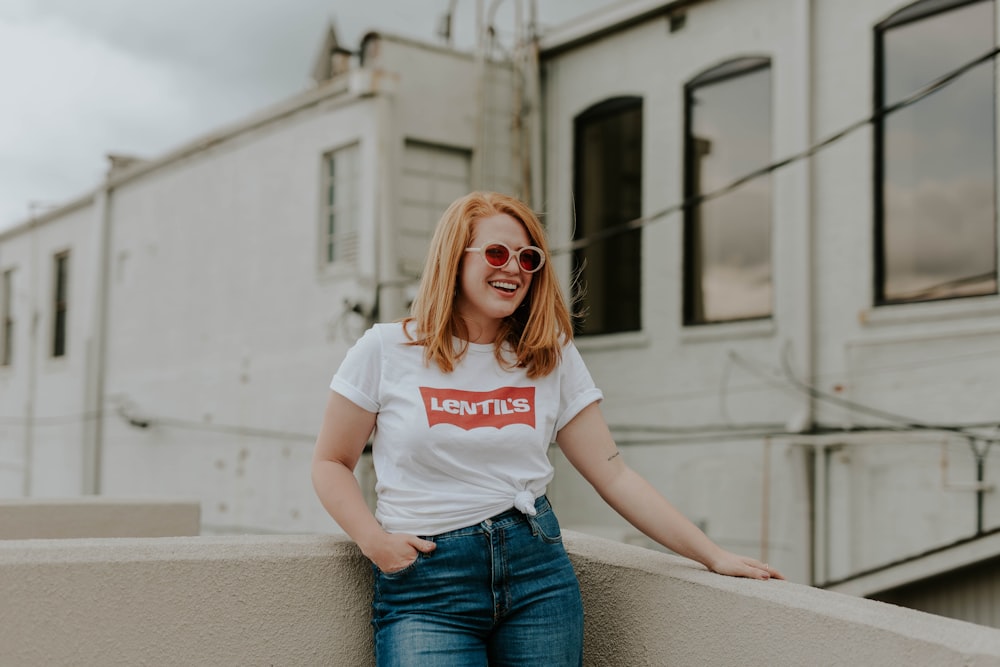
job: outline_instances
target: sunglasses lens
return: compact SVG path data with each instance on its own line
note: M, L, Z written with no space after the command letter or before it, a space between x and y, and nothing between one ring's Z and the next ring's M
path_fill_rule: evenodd
M499 268L505 266L509 260L510 256L510 252L505 246L498 244L491 244L485 248L483 254L486 260L491 266Z
M528 272L533 272L539 268L542 262L542 256L539 251L529 248L523 248L519 254L519 262L522 269Z

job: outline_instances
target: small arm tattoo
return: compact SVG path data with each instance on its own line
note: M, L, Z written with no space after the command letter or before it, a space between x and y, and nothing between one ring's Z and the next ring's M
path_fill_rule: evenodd
M619 456L620 455L620 451L616 451L613 455L609 456L607 460L610 461Z

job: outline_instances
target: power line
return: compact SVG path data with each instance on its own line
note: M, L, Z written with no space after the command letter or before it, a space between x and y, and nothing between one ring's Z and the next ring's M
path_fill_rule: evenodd
M791 164L811 157L826 148L838 142L854 132L920 100L949 85L972 69L996 57L1000 51L997 47L938 78L895 103L877 109L871 116L854 122L804 150L750 172L715 190L695 195L650 215L637 218L609 227L550 251L554 255L567 253L645 226L673 214L725 195L750 182Z
M806 394L816 399L842 408L854 413L859 413L887 421L895 426L887 428L897 432L939 432L950 433L967 439L978 456L984 456L992 443L1000 442L1000 437L971 432L975 428L992 428L996 430L1000 425L1000 421L977 424L939 424L924 422L893 412L861 404L823 391L797 378L792 371L786 354L782 361L783 375L792 389ZM763 372L737 352L731 351L730 356L755 373L759 374ZM983 443L984 447L982 451L976 448L976 443Z
M878 109L869 117L856 121L806 149L746 174L715 190L693 196L648 216L643 216L602 230L589 236L575 240L566 247L551 249L553 255L569 252L645 226L675 213L725 195L747 183L791 164L811 157L856 131L920 100L949 85L972 69L996 57L1000 51L997 47L938 78L895 103ZM839 405L846 409L894 422L908 429L949 431L987 443L998 442L1000 438L987 438L967 432L978 425L946 425L926 424L903 416L862 405L824 392L786 373L786 378L795 389L808 393L816 399ZM313 441L316 435L234 425L215 424L164 417L135 417L120 413L125 420L135 427L164 426L183 429L277 439ZM62 425L83 422L99 418L101 413L92 412L75 415L27 418L15 417L0 417L0 425ZM742 385L726 389L728 393L754 392L764 386L775 386L775 378L762 375L744 359L736 355L741 362L764 380L760 385ZM661 400L672 398L691 398L717 392L716 388L707 388L700 392L686 392L661 396ZM990 355L983 353L961 356L967 359ZM711 428L701 428L700 433L713 432ZM931 363L936 360L922 359L921 364ZM878 370L890 370L897 366L885 366Z
M918 367L923 368L930 366L997 358L1000 354L999 348L931 357L924 357L918 360L878 365L867 365L861 369L818 375L815 380L839 379L847 375L854 378L879 375L889 371ZM742 366L752 371L761 380L757 382L743 382L725 387L725 392L730 395L758 392L769 387L796 395L800 393L783 381L782 373L773 368L771 373L752 367L752 363L743 356L738 360ZM165 417L163 421L153 416L150 422L173 425L191 430L203 429L209 431L248 429L265 437L279 437L293 439L315 439L313 435L276 430L262 429L232 425L219 427L200 421ZM0 426L25 426L30 423L36 426L51 426L83 423L101 417L98 412L83 413L30 418L14 416L0 416ZM718 382L702 387L653 395L647 394L629 399L633 405L656 404L671 401L693 400L715 396L720 392ZM988 428L992 423L964 424L964 428ZM145 418L133 417L141 422Z

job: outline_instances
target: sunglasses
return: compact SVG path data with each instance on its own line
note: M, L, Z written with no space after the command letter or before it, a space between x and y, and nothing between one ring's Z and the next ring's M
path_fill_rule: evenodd
M506 267L512 256L516 257L519 268L526 273L534 273L541 269L545 261L545 254L540 248L533 246L526 246L516 251L511 250L507 245L499 242L494 242L481 247L474 247L466 248L465 252L479 252L490 267L501 268Z

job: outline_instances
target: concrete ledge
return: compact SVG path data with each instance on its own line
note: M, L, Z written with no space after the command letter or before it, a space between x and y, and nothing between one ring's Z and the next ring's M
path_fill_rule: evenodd
M55 665L371 665L370 567L354 544L339 536L251 536L0 541L0 627L4 627L0 665ZM872 601L785 582L759 582L716 576L682 558L566 531L565 542L580 576L586 611L586 665L738 665L745 666L856 665L1000 666L1000 631Z
M979 667L1000 665L1000 630L878 602L777 580L763 582L719 576L686 559L568 532L564 538L581 582L586 613L586 663L596 665L729 665L778 667L886 665Z
M184 538L0 541L0 622L0 664L52 666L177 665L249 666L247 665L372 665L371 633L368 625L371 569L354 544L331 537L229 536Z
M29 498L0 500L0 539L58 539L71 538L197 536L200 532L200 505L194 501L121 499L92 496L62 499L45 499Z

